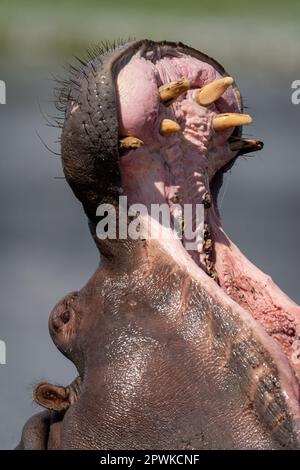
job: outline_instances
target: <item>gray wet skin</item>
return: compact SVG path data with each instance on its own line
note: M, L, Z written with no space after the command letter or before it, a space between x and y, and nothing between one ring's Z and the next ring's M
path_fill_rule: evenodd
M76 365L79 377L68 388L41 383L34 392L35 400L48 409L32 417L24 427L18 449L300 449L299 414L293 389L289 382L289 370L267 335L237 309L224 304L211 294L209 287L190 275L157 241L98 240L95 235L97 205L103 202L116 203L122 187L120 167L116 81L118 74L138 50L145 57L153 58L167 49L180 52L210 63L225 77L225 72L221 66L204 55L182 44L145 41L126 44L99 55L84 65L68 91L62 140L62 153L65 175L77 198L82 202L91 231L101 255L101 264L89 281L79 292L69 294L55 306L49 320L50 335L58 349ZM215 179L213 190L215 197L221 180L221 172ZM80 112L71 114L74 103L80 104ZM240 127L233 133L240 136ZM240 110L242 106L236 89Z

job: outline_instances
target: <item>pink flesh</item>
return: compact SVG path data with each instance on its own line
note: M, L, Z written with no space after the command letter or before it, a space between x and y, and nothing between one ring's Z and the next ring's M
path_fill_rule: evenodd
M234 300L251 313L253 317L261 323L268 334L280 344L284 352L289 359L299 379L300 377L300 364L293 361L293 343L300 338L300 307L291 300L286 294L281 291L271 278L260 270L247 259L226 235L220 226L219 216L212 210L208 217L210 222L213 226L216 260L216 268L218 275L218 281L223 290Z
M183 55L178 57L165 55L154 64L137 54L131 60L119 73L117 84L119 96L120 136L131 135L143 140L145 145L139 149L130 151L120 159L123 185L129 204L142 203L150 209L150 204L167 202L175 219L179 216L177 208L172 209L174 196L179 194L182 204L189 203L197 204L201 203L206 192L210 192L210 182L217 171L234 158L235 154L229 148L228 140L233 130L217 133L212 129L212 120L218 113L239 112L235 94L231 88L214 104L206 108L199 106L195 100L195 94L200 87L220 77L213 67L192 57ZM300 308L279 289L268 276L263 273L241 254L237 247L231 242L222 229L218 211L214 206L205 211L206 220L210 225L214 247L215 267L217 274L217 282L225 294L250 313L263 326L265 330L280 346L300 378L300 367L291 360L294 341L300 338ZM168 108L159 101L158 87L165 83L186 77L191 83L191 89L179 98ZM160 121L166 118L174 120L181 126L182 132L168 136L160 136L159 129ZM181 256L185 265L188 257L180 252L178 242L169 233L168 249L178 260ZM201 249L188 253L198 266L205 271L204 254ZM210 290L213 281L209 279ZM183 247L186 242L183 237Z

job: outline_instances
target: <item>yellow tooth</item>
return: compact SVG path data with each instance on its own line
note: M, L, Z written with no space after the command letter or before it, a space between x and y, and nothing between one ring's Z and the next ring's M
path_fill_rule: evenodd
M123 149L134 149L139 148L144 145L144 142L138 138L129 136L130 137L126 137L120 140L120 148Z
M235 113L228 113L224 114L220 114L215 117L212 122L213 128L215 131L220 132L232 127L247 125L248 125L252 123L252 119L250 115Z
M234 82L233 77L225 77L214 81L204 86L198 93L196 100L201 106L209 106L221 97L225 92Z
M231 151L239 151L239 154L244 154L246 153L258 151L262 149L264 145L263 142L255 140L256 139L246 139L236 138L232 137L234 138L229 139L229 143Z
M180 80L172 81L168 83L163 85L159 88L159 92L160 98L163 103L168 106L169 105L182 94L186 92L190 87L190 82L186 79L182 79Z
M179 132L180 131L180 127L177 122L174 121L169 119L163 119L160 124L160 134L163 135L167 135Z

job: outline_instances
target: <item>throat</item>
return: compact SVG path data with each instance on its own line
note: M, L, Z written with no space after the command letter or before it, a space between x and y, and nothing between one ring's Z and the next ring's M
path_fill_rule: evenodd
M121 172L124 191L127 196L129 205L142 204L147 208L147 212L161 225L177 234L180 239L182 245L186 250L193 261L203 270L214 277L215 273L213 266L213 246L208 226L208 215L213 205L212 197L210 192L209 167L207 158L199 153L183 136L179 134L170 139L168 143L158 148L156 144L147 147L147 152L143 149L139 149L121 158Z

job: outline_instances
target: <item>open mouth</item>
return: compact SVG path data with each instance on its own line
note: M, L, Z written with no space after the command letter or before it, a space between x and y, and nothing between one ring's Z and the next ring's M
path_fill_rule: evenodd
M200 269L213 279L220 290L252 315L284 353L299 380L300 374L300 353L297 349L300 331L300 309L273 282L271 278L263 273L245 257L224 232L217 204L217 195L223 173L238 155L259 150L264 146L259 141L240 138L242 126L251 124L251 117L242 113L242 102L234 81L216 62L204 55L177 49L167 44L161 44L150 51L138 51L119 72L117 82L119 106L119 131L122 156L120 162L123 187L130 204L141 203L150 208L151 203L168 204L174 225L180 220L183 225L183 237L180 243L171 233L161 242L169 253L176 258L176 262L185 266L190 264L194 270ZM204 240L201 248L190 251L185 250L184 221L177 204L204 204Z
M252 118L243 112L242 100L234 81L215 60L183 44L145 41L127 44L91 57L67 84L65 92L62 156L65 175L75 194L82 203L89 220L91 231L103 257L103 263L85 287L76 294L67 296L54 308L49 321L51 335L56 345L77 367L81 379L67 388L42 383L35 391L35 400L48 409L62 412L65 446L75 447L72 429L90 432L88 423L83 424L87 407L95 424L98 440L94 448L111 448L111 441L102 441L99 429L110 437L111 412L119 423L124 409L116 405L122 399L122 376L126 375L125 392L135 387L137 402L131 391L129 412L139 410L137 420L131 423L128 441L133 448L172 446L178 429L177 422L157 440L162 412L166 412L162 422L171 423L175 415L189 435L199 435L199 429L206 430L208 448L222 448L226 445L219 431L219 426L228 428L228 447L266 448L299 448L300 308L241 253L224 232L218 207L218 196L223 174L241 154L261 150L262 141L241 138L243 126L251 124ZM162 236L154 240L97 239L97 208L103 203L117 205L120 194L127 197L128 207L141 204L148 209L140 218L146 227L152 220L152 205L167 206L170 216L170 226L158 221ZM120 341L124 337L140 347L149 343L151 352L145 361L145 372L130 355L130 347ZM168 371L170 396L163 409L164 397L165 357L172 363ZM185 206L203 208L202 227L193 210L187 225ZM152 356L153 343L158 344L162 355L162 373ZM196 234L200 229L203 235L201 243L190 247L189 230ZM138 425L144 426L146 409L149 419L146 429L147 440L141 443ZM263 443L257 426L268 433ZM116 445L125 445L127 437L122 434ZM182 238L177 237L173 229L181 226ZM192 356L194 369L186 375ZM151 399L144 401L145 386ZM183 392L175 394L179 383ZM184 379L174 378L180 371ZM123 417L128 431L128 416ZM175 409L168 414L169 406Z

